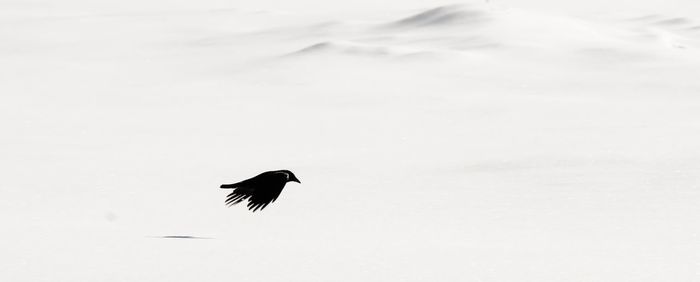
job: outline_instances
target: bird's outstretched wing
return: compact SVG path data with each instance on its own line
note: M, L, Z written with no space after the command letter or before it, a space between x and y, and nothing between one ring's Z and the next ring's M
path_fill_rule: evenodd
M227 196L226 203L229 206L235 205L246 200L248 200L247 208L253 212L264 209L269 204L275 201L284 187L285 181L277 178L285 177L272 175L272 177L260 177L260 176L234 184L225 186L235 189Z
M237 188L227 196L226 203L229 206L235 205L248 199L247 207L254 212L258 210L262 210L269 204L275 201L279 195L282 189L266 189L263 188L259 189L248 189L241 187Z
M251 189L247 189L242 187L238 187L240 188L236 188L227 196L226 203L229 207L230 206L237 204L253 196L253 192Z

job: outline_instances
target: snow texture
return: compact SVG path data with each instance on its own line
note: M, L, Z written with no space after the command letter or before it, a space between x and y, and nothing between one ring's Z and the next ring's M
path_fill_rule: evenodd
M579 281L691 282L700 280L700 18L697 1L618 1L580 1L571 5L549 0L448 3L437 1L354 1L350 3L261 0L237 4L227 1L36 1L0 2L0 162L1 281L211 281L366 281L405 281L546 282ZM289 184L275 203L254 215L241 206L226 208L220 184L235 182L274 169L291 169L303 184Z

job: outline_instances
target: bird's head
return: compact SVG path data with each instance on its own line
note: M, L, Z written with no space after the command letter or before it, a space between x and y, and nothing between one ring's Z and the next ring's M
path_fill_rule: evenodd
M282 172L286 173L288 177L287 182L293 182L302 183L299 180L291 171L287 170L282 170Z

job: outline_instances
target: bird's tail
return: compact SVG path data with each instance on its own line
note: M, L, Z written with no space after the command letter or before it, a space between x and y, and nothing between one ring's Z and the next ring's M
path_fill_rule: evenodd
M219 187L223 189L229 189L234 188L238 185L234 184L223 184Z

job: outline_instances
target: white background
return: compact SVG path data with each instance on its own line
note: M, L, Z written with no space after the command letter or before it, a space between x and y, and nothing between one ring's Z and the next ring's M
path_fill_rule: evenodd
M700 277L700 146L700 8L696 1L503 1L455 3L438 1L382 1L323 2L301 1L6 1L0 2L0 219L0 281L624 281L698 281ZM220 183L232 183L272 169L291 169L303 184L290 183L277 201L261 212L251 213L241 206L226 209ZM191 236L203 239L166 239L162 236Z

